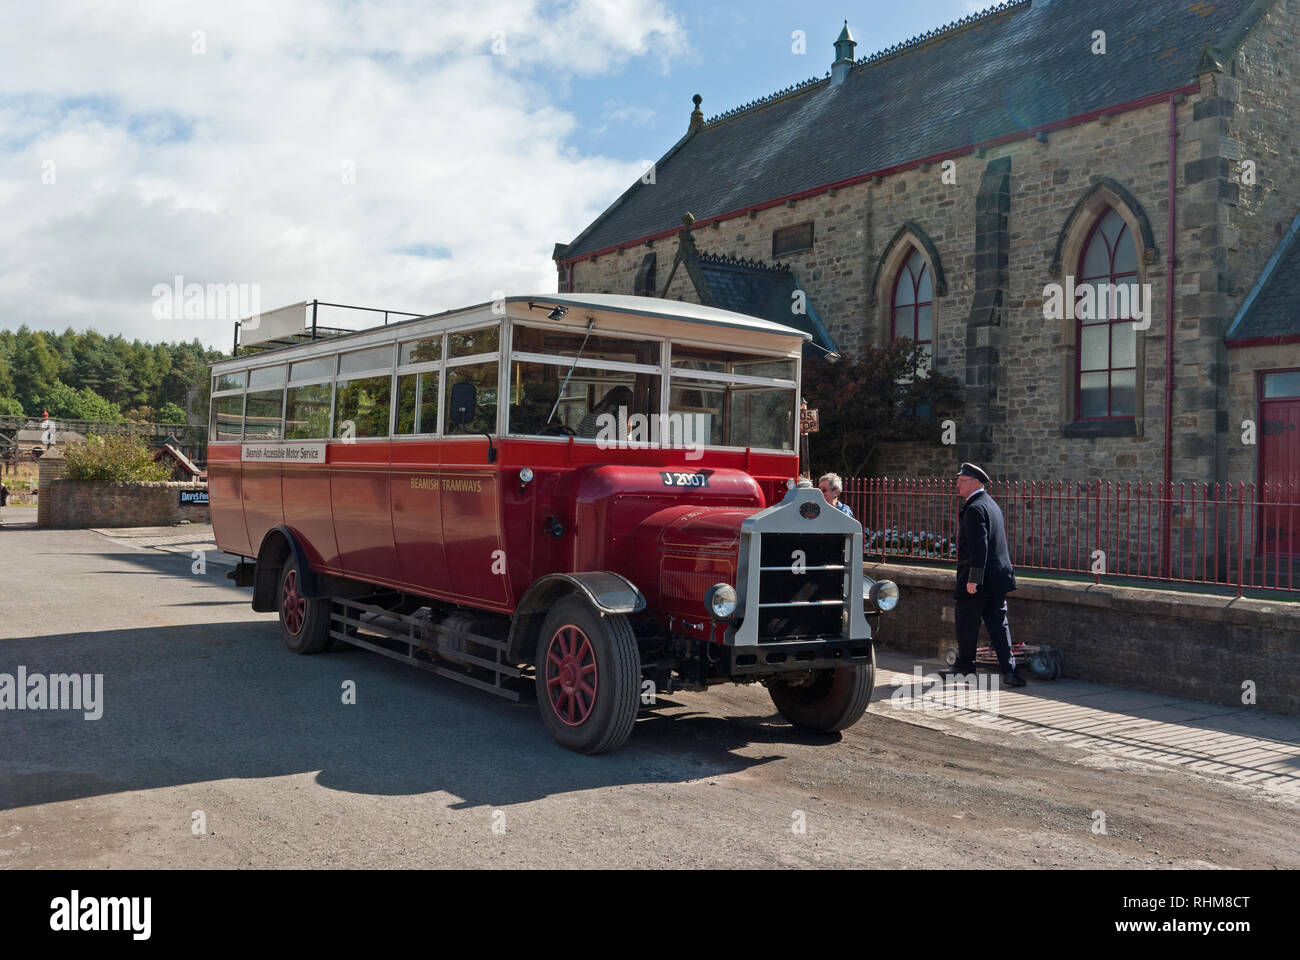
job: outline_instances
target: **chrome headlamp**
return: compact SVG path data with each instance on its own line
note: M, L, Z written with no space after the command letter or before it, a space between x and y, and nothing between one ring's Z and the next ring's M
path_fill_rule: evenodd
M888 580L874 581L864 578L864 599L881 612L887 612L893 610L897 605L901 596L898 584Z
M718 583L709 588L705 600L706 605L715 620L729 620L735 612L737 604L737 594L734 587L726 583Z

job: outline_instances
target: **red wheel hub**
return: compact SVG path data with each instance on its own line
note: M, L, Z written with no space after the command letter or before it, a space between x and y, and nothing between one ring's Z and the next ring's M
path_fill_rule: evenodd
M297 592L297 582L298 578L296 569L290 568L285 574L282 585L281 598L281 617L284 625L290 634L295 636L301 632L305 618L306 600Z
M595 704L598 679L594 650L586 634L576 625L564 625L557 630L549 643L545 660L546 689L555 715L566 725L579 726L587 720Z

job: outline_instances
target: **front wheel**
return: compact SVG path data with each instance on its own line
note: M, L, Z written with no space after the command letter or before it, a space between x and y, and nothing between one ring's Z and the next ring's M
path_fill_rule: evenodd
M560 746L582 753L594 755L621 747L631 733L639 707L640 656L633 633L625 615L601 615L580 598L571 597L560 602L545 619L538 640L535 658L535 679L538 703L544 724Z
M840 731L856 723L867 709L874 687L875 660L873 648L871 663L816 671L811 681L805 685L776 682L769 687L770 696L779 713L796 728L808 732L827 733Z

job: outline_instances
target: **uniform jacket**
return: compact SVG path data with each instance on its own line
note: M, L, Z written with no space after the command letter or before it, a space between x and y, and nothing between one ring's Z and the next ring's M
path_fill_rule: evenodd
M979 585L976 596L996 596L1016 589L1016 583L1008 549L1003 515L998 505L986 491L980 489L960 509L957 563L957 581L954 595L958 599L969 596L966 590L967 582L973 582Z

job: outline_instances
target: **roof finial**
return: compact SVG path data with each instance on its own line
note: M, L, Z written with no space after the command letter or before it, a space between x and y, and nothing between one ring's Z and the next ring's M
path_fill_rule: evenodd
M702 98L700 94L696 93L693 97L694 109L691 114L688 130L688 134L694 133L704 126L704 118L700 108L702 102Z
M853 38L846 19L843 28L834 45L836 57L832 65L832 86L840 85L847 76L853 65L856 42Z

